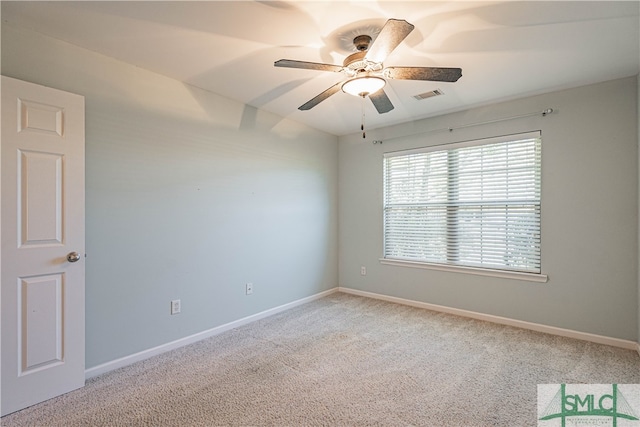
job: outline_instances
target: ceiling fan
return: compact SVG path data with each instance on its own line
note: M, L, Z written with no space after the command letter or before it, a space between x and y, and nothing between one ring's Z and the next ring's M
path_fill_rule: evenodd
M336 72L344 72L349 78L330 87L298 108L300 110L309 110L340 90L350 94L364 98L368 96L380 114L391 111L394 107L383 88L386 84L386 79L455 82L462 76L462 70L458 68L424 67L386 67L382 64L387 57L409 34L415 27L405 20L389 19L385 24L372 44L372 37L368 35L358 35L352 40L357 52L348 56L342 66L330 64L318 63L286 59L281 59L275 62L273 66Z

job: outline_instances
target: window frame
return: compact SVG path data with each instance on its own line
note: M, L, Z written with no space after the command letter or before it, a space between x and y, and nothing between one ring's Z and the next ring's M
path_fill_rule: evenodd
M541 213L538 214L540 243L539 244L540 256L539 254L540 268L539 272L535 272L470 265L464 265L397 258L386 258L387 246L387 228L386 214L387 200L386 189L387 171L385 164L387 158L415 154L444 151L448 153L452 150L514 141L526 139L540 139L540 144L542 138L541 131L536 131L486 138L440 144L411 149L385 152L383 158L383 186L382 207L383 239L383 254L379 260L381 264L396 266L419 268L444 271L450 271L487 276L541 282L547 282L548 276L543 274L542 257L542 222ZM542 205L542 176L539 177L540 193L538 200L538 207ZM538 173L542 173L541 145L540 148L540 168ZM447 161L447 168L451 167L451 163Z

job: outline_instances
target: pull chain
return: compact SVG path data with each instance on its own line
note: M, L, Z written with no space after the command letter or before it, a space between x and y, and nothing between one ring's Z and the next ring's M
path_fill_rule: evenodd
M364 93L361 95L362 99L362 104L361 102L362 109L361 128L362 134L362 138L365 139L366 138L366 134L364 129L365 121L365 98L366 94Z

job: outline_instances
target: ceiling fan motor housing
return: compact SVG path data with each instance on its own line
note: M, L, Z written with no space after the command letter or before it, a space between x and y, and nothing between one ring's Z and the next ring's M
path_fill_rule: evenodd
M348 76L352 77L366 72L377 72L381 71L383 67L383 63L373 63L366 60L365 58L367 51L361 51L352 54L346 57L343 63L344 70Z
M361 51L352 54L346 57L342 65L347 69L351 71L355 74L360 71L365 71L367 64L364 58L366 54L366 51Z

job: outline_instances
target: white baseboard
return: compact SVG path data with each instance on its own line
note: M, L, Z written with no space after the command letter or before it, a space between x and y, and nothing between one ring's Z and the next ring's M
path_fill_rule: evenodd
M345 293L372 298L425 309L452 314L464 317L487 321L500 324L566 337L632 350L637 350L640 355L640 344L632 341L598 335L534 323L508 318L476 312L406 299L379 294L347 288L339 287L338 290Z
M149 358L202 340L222 333L227 331L287 310L306 303L322 298L338 291L337 287L308 297L304 298L270 309L219 326L193 335L189 336L146 350L105 363L85 370L85 378L89 379L108 372Z
M432 304L379 294L342 287L338 287L249 316L237 320L202 332L124 357L85 370L85 377L88 379L108 372L199 341L295 307L327 296L336 292L342 292L396 303L481 320L572 338L628 349L636 350L640 356L640 343L598 335L544 325L497 316Z

